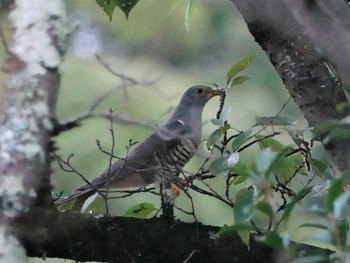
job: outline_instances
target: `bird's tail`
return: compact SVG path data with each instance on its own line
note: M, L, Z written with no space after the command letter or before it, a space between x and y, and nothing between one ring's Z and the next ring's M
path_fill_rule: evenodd
M80 208L84 207L85 202L89 199L90 196L92 196L98 192L102 195L99 191L105 184L108 177L106 173L104 173L99 177L94 179L91 183L87 184L84 185L77 189L76 189L74 193L64 198L58 200L54 202L55 207L61 206L70 202L71 201L75 200L74 204L68 209L77 210L83 210ZM91 200L90 204L96 196Z
M66 197L62 198L59 199L54 202L54 206L59 207L61 207L71 201L75 200L70 209L75 210L81 210L81 209L88 198L93 195L96 191L95 190L90 188L91 189L78 190L72 194Z

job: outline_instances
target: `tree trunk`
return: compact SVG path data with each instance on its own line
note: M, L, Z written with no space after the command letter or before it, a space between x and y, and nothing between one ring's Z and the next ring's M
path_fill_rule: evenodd
M27 212L35 206L44 206L50 203L50 160L49 156L50 134L53 126L52 122L60 80L60 74L59 70L61 65L65 34L65 7L62 0L51 0L45 4L41 1L16 0L9 17L13 30L13 40L8 51L8 56L3 69L8 75L4 88L4 93L0 117L0 192L1 200L0 223L0 243L5 245L0 245L0 262L22 262L26 261L24 250L18 242L12 230L11 226L15 218Z

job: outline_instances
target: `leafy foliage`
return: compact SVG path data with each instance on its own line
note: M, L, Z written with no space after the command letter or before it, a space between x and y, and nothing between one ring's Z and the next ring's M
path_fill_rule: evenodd
M234 200L233 211L235 223L220 230L219 234L223 235L237 233L248 247L250 234L260 232L258 240L276 249L284 249L290 247L289 236L280 229L282 224L289 222L295 213L300 213L300 209L305 210L308 216L312 216L316 221L302 224L298 227L312 229L309 241L317 247L321 243L335 248L335 252L328 256L316 254L308 250L304 255L297 258L301 262L314 262L313 260L340 262L347 262L350 241L349 236L350 192L344 191L346 184L345 176L335 178L331 171L327 161L314 158L311 149L314 144L314 140L320 136L329 140L335 138L349 138L350 134L347 121L340 122L333 120L327 121L316 127L313 134L314 138L310 142L304 138L304 131L289 128L297 123L295 118L287 116L256 117L255 122L251 129L235 133L235 128L229 124L228 114L222 114L219 119L211 121L214 125L219 126L210 137L213 146L220 150L221 154L210 164L209 171L216 176L223 177L227 180L227 187L240 187L233 196ZM253 56L242 59L233 65L226 75L227 90L237 84L241 84L250 77L236 76L252 62ZM241 152L254 145L260 146L254 162L250 163L243 160L231 167L227 164L229 156L236 152ZM274 136L281 133L289 136L294 143L287 145ZM265 222L269 222L266 227L262 224L255 224L256 217L260 223L263 214ZM303 182L297 188L293 182ZM227 125L228 129L222 129L223 125ZM281 200L277 206L278 201L278 194ZM267 132L271 126L272 133ZM313 180L317 177L322 181ZM264 128L258 130L259 125Z
M297 122L295 118L288 116L273 116L269 117L256 117L256 124L255 122L254 126L263 126L267 125L276 126L282 126L293 125L297 124Z
M248 168L245 164L241 163L238 164L230 168L230 172L236 175L232 181L230 182L233 184L239 184L244 182L249 178L249 174L250 168Z
M318 222L318 221L301 225L300 227L312 228L316 230L310 238L310 242L321 243L326 246L333 247L334 251L329 257L329 259L333 259L334 262L348 262L349 246L349 216L350 212L349 208L350 192L345 192L344 189L346 176L341 176L343 177L333 179L333 180L328 190L325 194L326 202L319 204L320 208L311 211L315 218L322 219L322 223ZM316 205L311 203L311 207Z
M227 177L228 173L229 173L228 158L226 157L220 157L212 162L209 168L209 169L211 173L217 175L215 176Z
M254 60L255 56L248 56L233 64L229 71L227 73L226 78L227 82L227 86L230 88L235 85L238 85L243 83L250 78L246 76L237 76L235 79L234 77L239 73L247 68L251 63Z
M282 239L281 235L274 231L268 231L263 235L256 239L266 244L277 250L283 249L285 246L285 244L283 238Z
M251 218L253 213L254 199L254 191L253 187L248 189L243 189L238 192L236 196L236 201L234 209L233 208L235 222L238 223L244 223L248 222Z
M282 144L276 140L272 138L266 138L268 139L258 141L261 148L269 148L278 153L276 158L271 165L270 169L267 173L273 172L280 178L286 180L290 179L295 173L296 167L302 167L297 171L300 173L306 175L305 169L303 166L304 158L301 153L297 153L290 155L289 154L293 152L293 147L286 147ZM263 137L257 135L256 137L260 139Z
M237 151L240 147L254 136L255 132L254 130L248 130L241 133L233 140L231 145L232 151Z
M128 19L129 14L138 2L140 0L96 0L97 3L102 9L106 14L109 18L111 22L112 21L112 17L116 6L118 6L122 11Z

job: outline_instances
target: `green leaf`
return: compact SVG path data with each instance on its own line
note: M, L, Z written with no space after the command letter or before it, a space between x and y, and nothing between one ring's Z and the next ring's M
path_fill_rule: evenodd
M220 127L222 133L224 133L228 130L231 129L231 125L228 123L224 123L223 126Z
M114 11L116 6L117 6L122 10L128 20L128 17L130 12L138 2L140 0L96 0L97 3L107 15L109 18L111 22L112 20L113 13Z
M350 106L348 102L341 102L343 103L338 103L336 106L336 111L339 113L343 112L345 110Z
M333 129L328 136L332 139L349 139L350 137L350 127L349 129L348 125L339 125L339 126Z
M328 169L328 164L326 162L319 160L315 159L311 159L310 163L311 163L312 168L318 173L321 175Z
M248 250L250 249L250 243L251 231L249 230L240 230L238 231L237 232L238 236L240 237L243 243L247 246Z
M350 198L350 193L348 190L347 192L343 192L340 196L335 199L333 203L333 214L336 219L339 219L345 216L345 211L347 211L349 207L347 205Z
M45 251L43 251L42 254L41 259L45 261L46 261L47 257L47 255Z
M215 160L210 164L209 169L212 174L216 176L227 177L227 176L229 172L228 160L227 157L220 157L220 158Z
M257 171L261 173L265 173L270 167L274 159L275 159L277 155L278 154L270 149L272 148L263 148L259 153L257 156L256 161L256 165Z
M306 195L311 192L312 187L308 187L304 188L298 192L291 202L287 204L284 210L284 213L281 219L281 221L288 218L290 214L294 208L297 203L302 200L303 200Z
M229 130L230 126L227 122L225 125L225 123L228 119L232 109L231 105L230 107L228 107L224 106L223 110L221 112L219 119L211 119L211 122L216 126L222 126L222 125L227 126L227 130L228 128ZM224 130L223 132L225 132Z
M237 232L238 231L251 231L255 229L251 224L245 223L240 223L236 224L229 226L226 225L221 228L218 233L221 236L229 235Z
M213 119L215 118L211 119L212 124L216 126L220 126L222 122L221 119Z
M345 177L343 175L342 177L336 178L331 184L327 197L327 206L329 211L333 211L334 207L333 205L335 200L344 192Z
M314 132L314 137L317 137L321 135L322 134L329 132L334 129L334 128L338 126L338 120L334 120L330 119L321 123L315 127Z
M300 225L299 228L307 227L316 228L324 230L328 230L328 226L327 224L317 223L307 223Z
M206 145L207 149L210 149L215 143L219 141L222 134L221 129L219 128L217 129L208 137Z
M273 138L264 138L264 136L260 135L255 135L256 138L260 140L258 143L260 148L271 148L273 151L278 152L282 151L285 147L282 143Z
M337 222L337 226L338 230L340 243L341 247L340 249L342 250L344 249L346 245L347 237L349 229L348 228L348 224L347 220L341 220Z
M249 174L241 174L243 175L239 175L239 176L234 178L229 184L229 185L234 184L232 185L237 185L247 181L249 178Z
M220 119L222 123L223 125L225 121L227 121L230 115L232 108L231 106L227 107L228 106L224 106L223 110L222 110L220 115Z
M312 188L312 189L316 196L319 196L324 195L324 194L329 188L331 184L330 180L326 180L322 182L322 183L314 185Z
M255 206L257 210L258 210L269 217L269 219L273 218L274 216L274 212L272 208L268 203L264 201L260 201L260 202L255 205L257 206Z
M235 166L230 168L230 171L235 174L242 175L249 175L249 173L250 169L244 164L240 163Z
M297 169L302 165L304 161L304 157L300 153L296 153L287 157L286 156L294 150L292 147L286 146L288 147L285 147L279 152L277 156L273 161L267 172L266 173L268 177L271 172L275 173L278 178L286 180L290 179L294 174ZM305 176L306 172L305 167L302 167L299 171L300 174L304 174Z
M185 28L188 33L190 29L190 27L191 21L194 9L195 1L196 0L188 0L188 2L185 15Z
M232 167L230 167L230 172L232 172L234 174L238 174L239 176L233 178L233 180L229 183L236 185L241 183L245 181L249 178L249 170L247 166L241 163L238 164Z
M242 189L237 193L236 197L236 201L235 205L233 209L235 222L238 223L244 223L249 221L252 215L254 206L254 190L255 189L252 188L248 189Z
M269 231L262 236L256 238L257 240L262 242L267 245L277 250L283 249L284 245L283 244L283 240L281 236L277 233L273 231Z
M243 144L254 136L255 132L254 130L247 130L247 131L240 133L232 142L231 148L232 146L232 151L237 151Z
M236 77L231 81L229 87L230 85L230 88L236 85L240 85L244 83L246 81L250 79L250 77L246 76L238 76Z
M117 4L120 9L122 10L128 20L129 14L131 11L135 6L138 2L140 0L114 0Z
M107 15L109 18L111 22L114 10L117 4L116 1L112 0L96 0L97 3L101 8Z
M229 168L231 168L237 165L239 161L240 157L239 153L238 152L234 152L230 154L227 159L227 163Z
M254 136L261 141L258 142L261 148L271 148L273 151L278 152L278 155L274 161L272 166L269 172L273 172L280 178L287 180L293 176L296 170L302 165L304 161L304 156L300 153L295 153L286 157L287 154L294 150L288 146L286 147L281 143L273 138L268 138L261 140L264 136L258 135ZM300 174L307 175L306 171L305 166L298 170Z
M147 217L150 213L157 210L157 208L154 204L145 202L143 202L132 207L125 212L124 216L131 217L139 218L143 218Z
M233 64L229 71L228 71L226 76L227 82L228 83L232 80L234 76L238 74L240 72L247 68L251 63L254 60L255 56L248 56L237 62Z
M267 125L274 126L286 126L295 125L297 124L297 120L293 117L287 116L274 116L270 117L255 117L256 123L253 125L256 126L269 126Z

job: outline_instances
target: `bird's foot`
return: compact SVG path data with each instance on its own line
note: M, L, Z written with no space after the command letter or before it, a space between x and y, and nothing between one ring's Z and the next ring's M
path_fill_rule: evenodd
M178 185L174 184L171 184L171 188L170 188L172 192L173 194L174 192L175 197L178 197L180 195L180 191L181 189Z
M170 188L173 193L177 198L180 194L180 190L185 189L185 191L188 187L188 181L186 179L182 178L177 178L177 182L176 183L172 183Z

